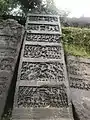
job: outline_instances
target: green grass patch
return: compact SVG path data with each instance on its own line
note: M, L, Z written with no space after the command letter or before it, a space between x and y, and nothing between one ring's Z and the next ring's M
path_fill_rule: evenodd
M81 28L69 27L64 27L62 28L63 38L63 42L65 51L69 54L76 56L80 56L88 58L90 58L90 29L86 28L82 28L81 30Z

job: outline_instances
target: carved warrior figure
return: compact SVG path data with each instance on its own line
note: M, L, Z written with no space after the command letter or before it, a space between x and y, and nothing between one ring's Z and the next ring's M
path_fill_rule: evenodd
M26 29L26 35L24 39L23 49L22 50L20 64L18 72L18 77L16 90L13 113L12 116L13 120L21 120L23 119L28 120L28 119L32 120L36 119L37 120L56 120L60 119L69 120L73 120L72 113L71 105L69 95L69 86L67 78L66 69L64 58L64 55L61 41L60 37L61 35L59 17L57 16L47 15L33 14L29 14L27 18ZM24 110L24 115L23 113Z

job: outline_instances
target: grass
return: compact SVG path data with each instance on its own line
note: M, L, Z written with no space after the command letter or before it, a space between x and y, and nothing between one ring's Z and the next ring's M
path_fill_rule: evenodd
M69 27L64 27L62 28L63 38L63 42L64 48L66 53L71 55L83 57L88 58L90 58L90 29L86 28L82 28L81 30L81 28Z
M66 53L71 55L83 57L88 58L90 58L90 53L86 52L86 50L82 47L77 46L73 45L69 45L65 44L64 47Z

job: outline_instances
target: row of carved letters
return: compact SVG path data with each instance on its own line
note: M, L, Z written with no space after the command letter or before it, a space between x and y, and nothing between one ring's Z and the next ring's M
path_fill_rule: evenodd
M28 30L43 31L48 32L50 31L51 32L59 32L59 25L42 25L38 24L40 25L36 24L28 24L27 29Z
M26 37L26 41L32 41L45 42L54 42L59 43L60 41L60 35L55 35L51 34L53 35L47 34L35 34L27 33Z
M46 16L29 16L29 20L32 21L40 21L53 22L58 22L58 18L56 17L52 17L48 16L50 17Z
M65 85L62 85L58 87L54 87L42 86L38 87L32 86L34 87L30 86L20 86L19 88L18 95L18 99L17 104L18 102L18 107L48 107L46 106L51 107L64 107L66 106L67 108L68 104L68 100L66 92L65 88L66 89Z
M55 62L43 62L45 63L41 62L34 62L36 63L32 62L24 62L22 63L21 74L20 79L23 80L29 80L44 81L49 81L53 80L57 82L57 81L61 81L65 80L64 73L64 68L63 63Z
M47 58L60 59L62 57L61 54L61 47L59 46L47 46L33 45L25 45L24 52L24 57L31 58L41 58L39 57L43 58Z

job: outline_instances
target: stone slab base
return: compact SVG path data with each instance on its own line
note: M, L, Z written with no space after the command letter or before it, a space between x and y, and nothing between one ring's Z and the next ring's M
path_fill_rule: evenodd
M20 108L15 108L13 111L13 118L11 119L16 120L73 120L71 115L70 112L70 108L29 108L31 109L23 108L24 109Z

